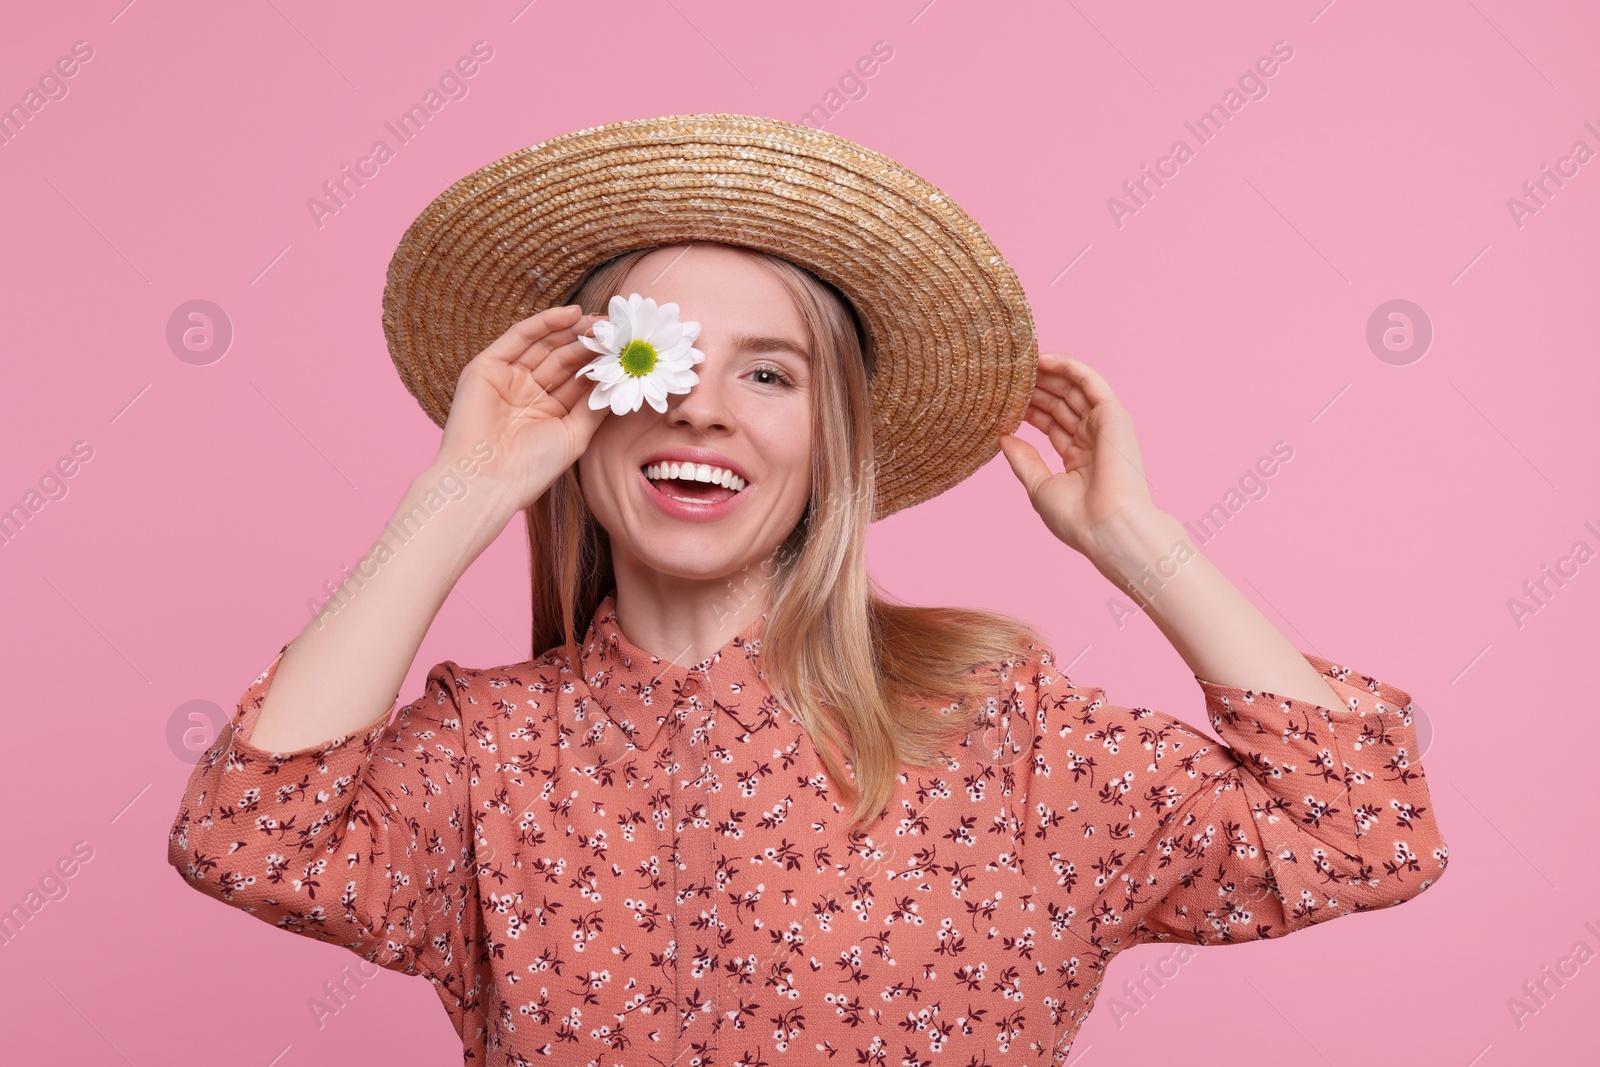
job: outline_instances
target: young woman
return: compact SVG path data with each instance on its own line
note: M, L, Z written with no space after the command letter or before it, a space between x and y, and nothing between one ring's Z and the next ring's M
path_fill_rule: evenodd
M363 566L242 695L233 723L196 767L171 832L169 860L194 887L265 920L433 982L473 1063L965 1063L1063 1060L1117 952L1156 940L1208 945L1267 938L1414 897L1439 877L1447 857L1422 774L1407 692L1294 648L1211 564L1148 495L1131 420L1104 380L1082 362L1030 348L1031 323L1002 317L1004 265L972 245L973 273L946 257L986 329L933 329L936 343L917 351L914 331L942 311L884 312L904 283L889 268L917 239L872 264L798 245L755 189L696 216L689 207L726 173L751 174L751 122L793 162L826 155L843 169L807 179L824 190L867 168L859 145L767 120L695 115L582 131L577 143L635 165L669 141L674 159L700 152L697 186L680 192L681 215L610 193L625 222L571 263L566 239L521 254L546 304L456 366L400 358L423 348L401 310L416 277L392 266L386 325L408 386L445 422L438 458L414 481ZM1034 629L998 614L890 603L867 576L862 549L870 521L958 482L1001 448L1045 526L1138 601L1195 674L1217 742L1181 720L1072 683ZM421 696L388 719L422 636L461 573L519 511L526 512L531 546L534 659L484 670L436 664ZM582 369L603 348L624 352L601 383L625 382L652 402L619 415ZM492 183L463 180L430 209L441 233L470 230L460 192L495 201ZM906 417L919 380L907 364L942 352L948 390ZM884 213L799 199L794 210L869 230ZM1058 474L1014 435L1020 416L1045 433L1065 468ZM591 159L568 141L531 180L550 204L563 160ZM931 203L916 177L872 156L875 176ZM690 382L648 376L690 349L701 355ZM1015 380L978 355L1019 352L1031 373ZM458 280L470 271L420 255L415 226L401 251ZM542 218L539 234L592 216L574 203ZM673 183L647 166L626 180L656 191ZM700 327L673 335L674 312Z

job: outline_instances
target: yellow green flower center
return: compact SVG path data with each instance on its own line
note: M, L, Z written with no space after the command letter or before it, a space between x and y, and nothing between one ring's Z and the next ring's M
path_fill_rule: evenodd
M642 377L651 372L657 361L656 349L647 342L640 340L633 340L620 353L619 359L622 369L630 375L636 377Z

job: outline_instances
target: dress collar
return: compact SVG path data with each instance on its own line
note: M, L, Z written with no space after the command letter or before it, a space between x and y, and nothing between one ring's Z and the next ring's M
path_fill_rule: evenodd
M634 645L622 632L616 618L615 588L598 604L581 647L581 671L593 697L612 721L624 730L636 747L650 749L668 720L687 721L692 710L708 708L714 703L748 730L758 729L767 717L760 712L768 693L759 653L766 620L765 613L700 664L686 665L663 659Z

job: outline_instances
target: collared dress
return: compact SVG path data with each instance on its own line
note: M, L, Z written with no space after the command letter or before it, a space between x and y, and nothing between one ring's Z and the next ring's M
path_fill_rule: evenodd
M169 835L169 861L192 887L282 929L348 948L369 962L431 981L462 1041L465 1064L987 1064L1064 1061L1116 953L1142 943L1222 944L1277 937L1319 922L1407 901L1438 880L1448 859L1424 776L1407 692L1303 651L1345 705L1336 708L1196 679L1216 739L1162 711L1114 704L1100 688L1074 685L1043 647L981 667L994 681L975 729L931 768L902 767L886 810L865 832L848 830L850 807L832 783L806 730L768 688L760 650L764 617L693 667L662 660L632 645L617 626L614 589L592 615L576 666L557 648L529 662L481 670L437 663L417 700L343 737L291 752L267 752L248 741L283 651L243 693L231 722L194 768Z

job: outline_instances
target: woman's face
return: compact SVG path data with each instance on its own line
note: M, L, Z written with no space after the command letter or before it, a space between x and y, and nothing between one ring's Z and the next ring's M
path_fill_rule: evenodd
M701 380L686 394L669 394L667 411L658 413L645 402L636 412L606 415L577 465L586 503L610 537L614 567L649 580L659 575L710 581L757 569L783 544L804 512L810 493L812 381L809 363L809 333L799 309L780 280L758 261L728 246L697 243L652 250L633 266L619 290L678 304L680 319L698 321L702 328L695 345L706 357L694 369ZM673 456L731 470L745 485L736 493L719 485L646 478L646 468Z

